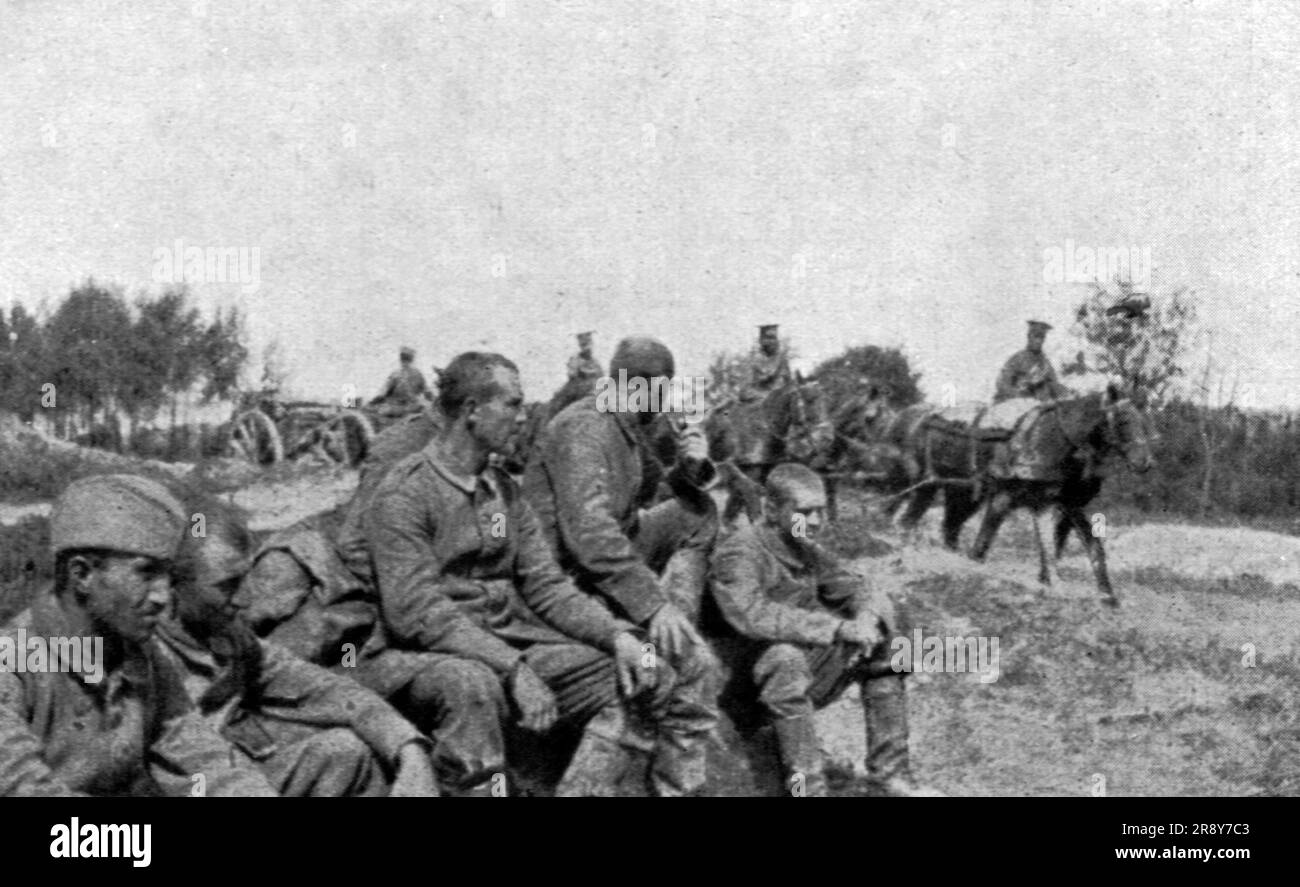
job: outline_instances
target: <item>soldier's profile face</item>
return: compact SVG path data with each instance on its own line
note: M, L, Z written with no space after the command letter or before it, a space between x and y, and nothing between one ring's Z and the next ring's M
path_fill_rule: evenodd
M155 558L122 554L106 556L99 568L72 569L85 594L85 607L93 622L104 631L136 643L143 643L152 635L159 619L171 604L171 589L168 564Z
M192 576L176 584L174 590L177 616L187 625L217 626L224 624L236 615L238 609L235 596L248 565L246 556L221 536L211 535L201 540L187 540L187 544L195 545Z
M1030 351L1037 352L1041 351L1045 341L1047 333L1046 330L1036 329L1030 331L1028 335L1028 348Z
M761 332L759 339L760 345L763 351L770 355L776 352L779 345L779 338L775 333L769 332Z
M505 453L509 451L526 418L522 389L518 373L501 366L492 367L496 390L493 397L475 407L473 432L476 438L491 452Z

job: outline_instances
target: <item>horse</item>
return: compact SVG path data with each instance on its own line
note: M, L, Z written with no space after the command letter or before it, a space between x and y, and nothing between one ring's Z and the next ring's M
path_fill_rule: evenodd
M1142 474L1153 467L1151 424L1146 414L1112 384L1106 391L1042 403L1025 416L1009 439L998 440L973 428L957 429L941 420L932 408L914 407L901 410L884 434L887 441L899 444L911 462L921 468L904 494L911 499L901 521L905 529L912 532L942 486L944 490L943 542L949 549L957 550L961 528L982 505L986 508L970 556L983 562L1003 521L1013 509L1028 508L1034 516L1034 535L1040 563L1039 581L1050 586L1056 564L1072 531L1077 532L1084 543L1098 589L1106 605L1120 605L1109 577L1101 531L1096 533L1084 511L1101 489L1109 457L1121 454L1130 469ZM1039 524L1040 515L1049 508L1055 509L1054 550L1050 559Z
M723 520L730 523L743 509L753 520L761 511L761 486L770 470L783 461L801 462L819 471L826 471L826 455L833 441L833 428L826 414L825 400L816 380L795 379L758 397L746 395L724 400L708 409L703 422L709 458L718 468L721 481L729 493Z

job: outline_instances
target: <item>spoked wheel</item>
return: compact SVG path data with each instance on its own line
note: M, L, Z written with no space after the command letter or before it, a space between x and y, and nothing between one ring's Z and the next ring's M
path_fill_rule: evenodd
M347 410L328 420L320 430L322 448L331 459L342 465L353 467L359 464L365 458L375 434L373 427L369 419L360 412Z
M255 465L269 465L281 461L284 456L283 444L276 426L262 410L252 409L239 414L233 419L229 427L229 437L226 449L227 456L246 460Z

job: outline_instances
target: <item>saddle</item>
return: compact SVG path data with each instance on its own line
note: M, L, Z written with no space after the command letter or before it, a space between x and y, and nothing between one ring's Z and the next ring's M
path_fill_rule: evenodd
M922 421L927 429L963 440L967 448L971 477L978 479L986 469L995 475L1008 475L1026 459L1018 443L1033 426L1038 415L1051 404L1031 398L1016 398L989 405L977 402L967 402L929 412ZM927 476L938 477L933 465L932 445L927 437L925 467ZM980 450L982 444L993 444L991 463L986 467L981 465Z
M1014 399L990 405L978 402L966 402L939 409L929 414L928 423L931 428L983 442L1000 442L1009 440L1023 419L1035 408L1041 405L1039 401L1031 399Z

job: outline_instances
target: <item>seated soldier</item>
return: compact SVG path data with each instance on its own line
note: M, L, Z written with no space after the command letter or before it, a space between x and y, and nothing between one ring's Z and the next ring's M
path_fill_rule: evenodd
M239 613L245 598L239 586L247 568L253 540L238 512L218 501L196 498L186 503L189 514L203 516L204 534L187 533L180 548L173 573L177 612L160 625L159 638L184 674L187 689L215 729L256 764L282 796L376 796L389 794L388 779L391 775L393 796L437 796L428 740L383 700L353 681L303 661L278 646L258 640Z
M257 549L243 587L247 606L243 614L256 633L310 662L334 668L351 653L351 664L371 633L378 612L372 567L360 521L380 480L394 463L424 448L442 426L441 412L434 406L398 421L375 437L361 466L358 486L343 512L307 518L272 534Z
M711 563L710 590L719 637L716 648L736 683L754 693L774 727L783 766L796 794L819 796L827 792L813 712L835 700L851 682L860 684L865 716L868 778L874 791L895 796L937 795L916 785L910 771L903 675L892 671L888 638L904 631L888 596L846 569L814 540L822 525L826 500L821 478L805 465L787 463L776 466L767 478L763 520L743 526L719 544Z
M643 659L643 641L601 604L578 591L556 565L537 520L508 473L489 465L489 455L506 449L522 416L522 392L515 364L497 354L470 352L456 357L443 372L439 403L446 421L428 447L394 465L377 487L362 519L380 597L380 621L356 668L357 678L391 700L434 737L439 780L454 790L470 791L505 768L507 730L513 709L523 730L540 735L560 723L583 728L582 738L557 794L595 794L613 790L624 762L622 744L656 744L656 756L678 737L662 728L665 711L672 711L680 679L667 664ZM660 727L657 741L636 730L643 720ZM625 700L632 700L641 718L628 721Z
M708 461L684 452L667 479L675 497L655 503L664 471L647 436L665 409L609 410L598 393L569 405L547 424L534 447L524 475L524 491L559 562L583 591L618 615L640 626L662 656L690 678L671 714L670 728L677 738L655 764L660 792L690 793L703 786L705 775L705 741L717 720L713 661L693 622L702 596L708 553L718 533L718 511L702 485ZM610 380L625 380L629 391L664 389L674 373L673 355L663 343L648 337L628 337L619 343L610 364Z
M0 630L9 653L26 656L34 639L51 649L36 671L29 656L22 671L0 651L0 796L150 795L275 796L275 792L258 769L232 758L232 749L193 707L180 676L157 643L154 627L172 599L168 571L187 524L182 507L159 483L134 475L105 475L74 481L56 500L50 519L50 539L55 561L54 587L40 591L29 608ZM87 650L67 646L79 639L97 642Z

